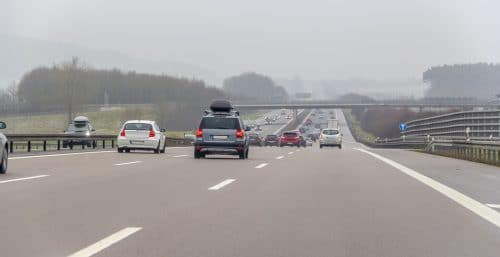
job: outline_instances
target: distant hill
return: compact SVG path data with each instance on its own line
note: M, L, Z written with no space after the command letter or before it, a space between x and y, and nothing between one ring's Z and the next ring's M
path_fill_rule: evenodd
M4 88L14 81L19 81L22 75L35 68L41 66L48 66L70 60L74 56L79 57L82 61L95 68L100 69L106 69L117 68L123 70L134 70L138 72L153 74L164 74L205 80L209 84L216 84L220 83L214 72L193 65L175 62L161 61L154 61L131 57L115 51L91 49L71 44L31 39L13 36L0 35L0 51L2 54L0 57L0 88Z

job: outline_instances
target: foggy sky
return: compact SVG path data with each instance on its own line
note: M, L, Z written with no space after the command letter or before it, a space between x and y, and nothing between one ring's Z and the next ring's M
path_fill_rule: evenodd
M0 0L0 34L13 35L75 44L91 48L112 50L143 59L175 61L197 65L216 72L218 76L224 77L246 71L255 71L277 77L290 77L298 75L306 79L336 79L355 78L386 79L418 77L430 66L448 63L485 62L500 62L500 19L498 13L500 1L432 0L376 0L357 1L283 0L175 0L145 1L127 0Z

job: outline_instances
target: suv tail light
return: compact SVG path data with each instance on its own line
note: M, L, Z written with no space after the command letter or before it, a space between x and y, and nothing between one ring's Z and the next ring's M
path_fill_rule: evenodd
M149 132L149 137L155 137L155 132L152 128Z
M120 133L121 138L122 137L125 137L126 135L125 129L122 129Z
M203 133L202 129L198 128L195 133L196 137L199 138L203 137Z
M242 129L238 129L236 132L236 138L240 138L240 139L244 137L245 134L243 130Z

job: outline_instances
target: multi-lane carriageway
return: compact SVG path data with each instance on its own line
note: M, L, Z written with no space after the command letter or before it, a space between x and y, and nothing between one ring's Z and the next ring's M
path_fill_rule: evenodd
M218 256L315 256L398 256L500 256L500 191L500 168L404 150L384 150L370 149L353 142L348 130L344 129L344 149L319 149L317 145L305 149L289 148L251 148L250 160L219 158L193 160L191 148L169 148L167 154L95 152L37 156L11 156L9 174L0 176L0 256L12 257L19 256Z

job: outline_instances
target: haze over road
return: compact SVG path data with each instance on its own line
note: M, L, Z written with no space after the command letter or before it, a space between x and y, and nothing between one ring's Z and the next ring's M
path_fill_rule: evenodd
M316 145L306 148L252 147L249 160L215 157L198 160L192 159L192 147L167 149L167 155L144 153L118 154L114 152L106 152L31 158L10 158L10 172L1 177L0 188L1 207L0 242L1 256L92 256L252 256L497 256L500 251L500 228L461 204L370 154L387 158L472 198L482 204L500 204L500 175L496 167L402 150L373 150L354 143L349 131L344 127L344 149L321 149ZM338 112L341 122L345 127L343 116Z

